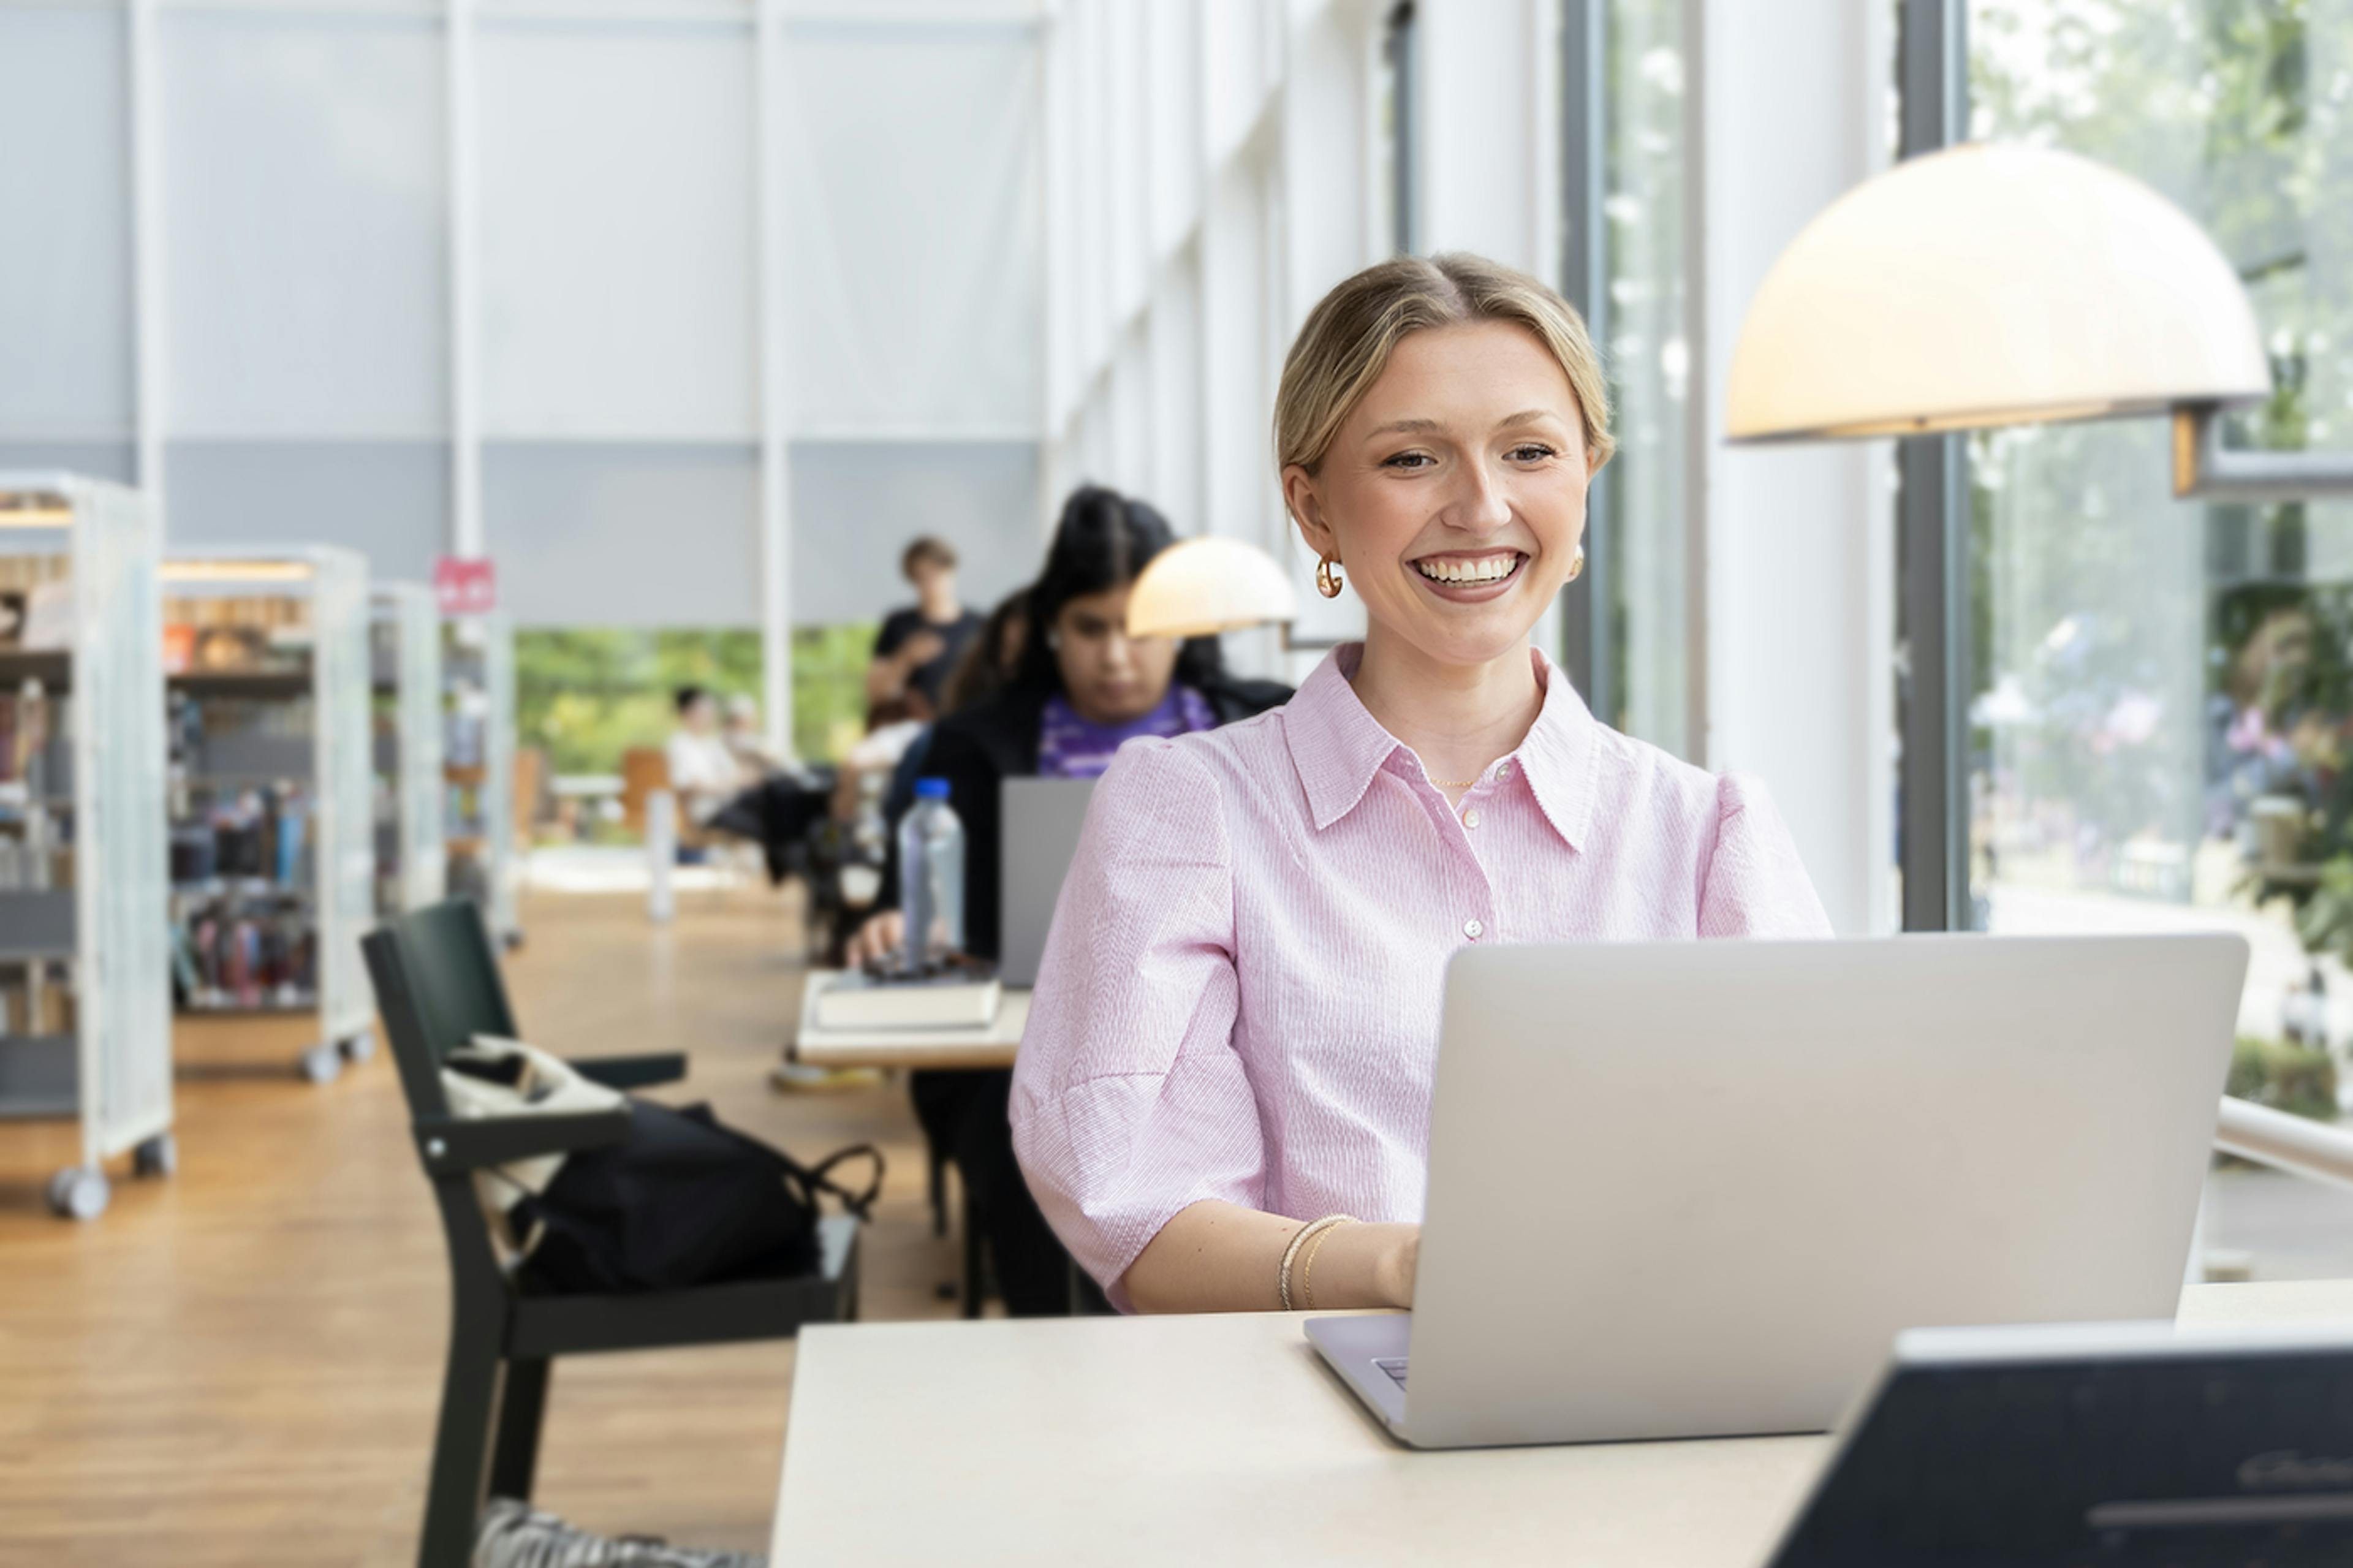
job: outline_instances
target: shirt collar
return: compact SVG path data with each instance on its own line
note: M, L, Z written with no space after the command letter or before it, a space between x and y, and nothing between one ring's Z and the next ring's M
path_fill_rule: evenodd
M1349 681L1363 653L1361 644L1345 644L1335 649L1310 675L1284 708L1284 731L1316 829L1321 831L1356 808L1377 773L1403 747L1366 710ZM1599 763L1598 723L1565 674L1533 648L1530 657L1546 689L1545 701L1522 744L1512 756L1549 824L1571 848L1581 847L1590 826L1595 771Z

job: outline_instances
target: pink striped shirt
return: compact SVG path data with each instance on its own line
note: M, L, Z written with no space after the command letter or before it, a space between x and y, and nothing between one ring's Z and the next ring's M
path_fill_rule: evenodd
M1076 1258L1125 1306L1115 1283L1160 1227L1189 1204L1213 1198L1301 1218L1344 1211L1366 1219L1418 1220L1424 1204L1430 1100L1447 957L1465 943L1830 934L1828 920L1769 798L1754 781L1713 775L1602 725L1540 653L1534 656L1546 697L1521 747L1491 766L1454 808L1358 700L1348 678L1361 650L1351 645L1326 658L1286 705L1220 731L1125 744L1099 785L1059 903L1013 1079L1014 1146L1041 1209Z

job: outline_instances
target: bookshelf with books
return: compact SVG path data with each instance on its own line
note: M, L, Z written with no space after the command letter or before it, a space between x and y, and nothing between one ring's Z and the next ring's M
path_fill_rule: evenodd
M47 1196L58 1214L95 1219L111 1196L107 1163L127 1152L141 1174L167 1174L174 1167L171 1032L164 934L164 736L160 705L156 531L140 495L121 486L66 474L0 474L0 1118L73 1118L81 1126L79 1162L54 1173Z
M170 745L169 795L173 996L184 1014L315 1013L319 1033L297 1060L303 1074L322 1083L374 1050L373 1008L358 944L376 912L369 593L364 560L353 552L328 547L265 547L173 554L164 563L164 649Z
M377 582L371 590L371 668L374 789L373 827L375 859L375 910L379 917L426 907L446 897L442 631L432 591L419 583Z
M512 630L503 616L491 616L448 620L444 648L448 893L476 900L493 936L510 948L521 944L514 822L515 711Z

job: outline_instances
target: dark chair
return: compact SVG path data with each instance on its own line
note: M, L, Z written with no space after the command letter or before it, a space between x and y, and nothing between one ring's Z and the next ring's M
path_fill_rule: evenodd
M520 1289L501 1265L472 1183L473 1172L517 1160L611 1144L627 1136L627 1112L459 1120L450 1114L438 1073L445 1056L478 1033L517 1037L515 1022L484 927L473 904L453 900L388 920L362 943L412 1120L415 1140L439 1209L449 1253L454 1300L448 1354L418 1559L421 1568L465 1568L486 1492L525 1500L531 1492L551 1361L560 1355L789 1337L807 1322L847 1321L855 1316L859 1226L847 1215L821 1220L821 1268L811 1277L738 1282L660 1293L535 1295ZM686 1071L682 1055L663 1054L578 1060L574 1068L596 1081L623 1089L675 1080Z

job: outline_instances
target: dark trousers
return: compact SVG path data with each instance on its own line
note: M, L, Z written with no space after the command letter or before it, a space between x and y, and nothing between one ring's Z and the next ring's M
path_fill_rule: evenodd
M1010 1071L939 1071L912 1073L911 1092L918 1119L934 1147L956 1167L969 1202L972 1222L988 1250L1008 1316L1066 1316L1072 1310L1073 1265L1030 1194L1012 1149L1008 1114ZM1078 1275L1082 1299L1090 1307L1101 1302L1100 1290L1082 1275Z

